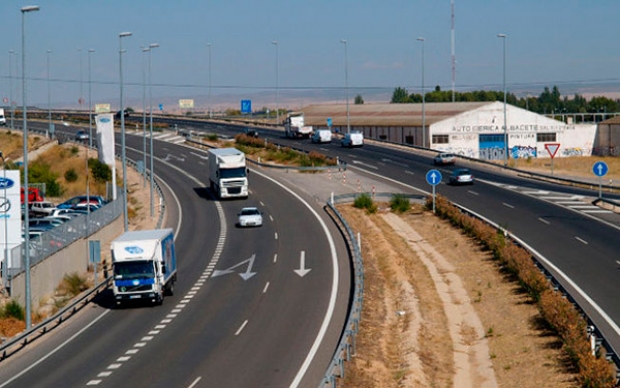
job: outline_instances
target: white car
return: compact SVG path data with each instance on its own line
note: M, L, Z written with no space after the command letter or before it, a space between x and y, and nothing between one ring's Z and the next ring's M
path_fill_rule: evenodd
M328 129L320 129L316 131L315 131L311 137L311 141L314 143L328 143L332 141L332 134L330 130Z
M262 214L257 207L244 207L238 215L238 226L243 227L258 226L262 226Z

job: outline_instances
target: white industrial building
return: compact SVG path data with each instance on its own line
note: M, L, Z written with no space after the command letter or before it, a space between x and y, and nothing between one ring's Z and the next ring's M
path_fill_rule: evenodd
M511 158L550 157L549 149L556 151L554 157L577 156L591 156L596 134L596 124L578 124L566 123L511 105L506 105L506 115L507 131L504 131L504 104L500 102L460 102L455 103L397 104L350 104L348 119L346 105L312 105L303 109L307 125L318 127L327 127L327 120L330 119L334 131L343 133L347 131L347 124L354 131L362 131L366 138L450 152L469 157L490 160L503 160L506 148ZM505 141L507 136L507 147Z

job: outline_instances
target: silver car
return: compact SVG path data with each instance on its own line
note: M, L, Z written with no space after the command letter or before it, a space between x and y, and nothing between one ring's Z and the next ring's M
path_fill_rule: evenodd
M262 226L262 214L257 207L244 207L238 215L238 227Z
M466 168L460 168L452 171L451 175L449 176L449 180L450 184L455 185L466 184L473 185L473 176L470 170Z
M448 153L438 153L433 160L433 164L437 166L452 165L454 165L456 161L456 157L454 154Z

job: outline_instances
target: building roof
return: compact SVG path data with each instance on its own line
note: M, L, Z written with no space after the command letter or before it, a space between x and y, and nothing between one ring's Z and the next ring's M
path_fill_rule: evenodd
M616 125L620 124L620 116L615 116L611 118L610 118L599 123L600 124L612 125Z
M380 104L349 104L349 120L351 126L422 126L422 103L382 103ZM346 104L317 104L308 106L301 109L304 113L306 125L319 126L326 126L326 119L331 117L333 126L347 126ZM425 125L430 125L434 123L495 102L464 102L428 103L424 104Z

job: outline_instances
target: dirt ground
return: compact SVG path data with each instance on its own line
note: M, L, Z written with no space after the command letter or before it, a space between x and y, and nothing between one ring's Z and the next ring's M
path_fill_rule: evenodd
M572 372L564 362L559 340L547 330L531 300L498 267L490 255L446 222L416 204L410 212L400 215L392 214L384 203L378 213L370 215L349 205L339 207L355 231L360 231L365 270L365 299L355 357L346 364L344 387L578 387Z

